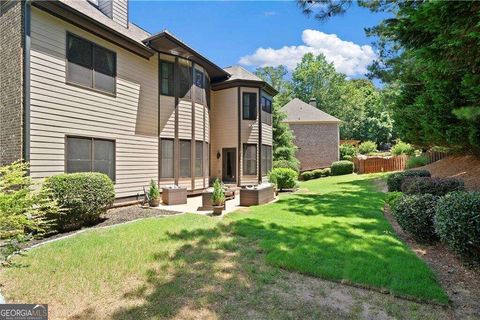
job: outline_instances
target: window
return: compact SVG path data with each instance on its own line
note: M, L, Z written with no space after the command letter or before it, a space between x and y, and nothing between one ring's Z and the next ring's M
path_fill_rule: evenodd
M256 175L257 173L257 145L255 144L244 144L243 147L243 175Z
M187 140L180 140L180 177L191 177L191 141Z
M113 94L115 93L116 71L116 54L113 52L97 45L91 42L71 34L67 34L67 82Z
M161 173L160 177L163 178L173 178L174 176L174 143L173 139L161 139Z
M272 146L262 145L262 151L261 149L262 156L261 154L262 168L262 176L266 175L272 168Z
M199 141L196 141L195 146L195 176L198 177L202 177L203 175L203 142Z
M161 76L161 95L172 96L174 96L174 63L171 62L161 61L160 68L162 69L160 70Z
M242 96L243 98L243 119L246 120L255 120L257 116L256 112L257 98L257 94L255 93L248 93L244 92Z
M67 137L66 152L66 173L83 172L98 172L106 174L113 182L115 179L115 142L110 140L79 137Z
M185 98L190 99L191 97L192 75L192 68L189 61L188 61L184 59L179 59L179 66L180 86L180 90L179 97L181 98Z
M271 114L272 112L272 104L271 100L266 97L262 97L262 110L266 112Z
M203 103L204 81L204 73L199 70L195 69L194 72L194 83L196 87L195 94L195 101L201 103Z

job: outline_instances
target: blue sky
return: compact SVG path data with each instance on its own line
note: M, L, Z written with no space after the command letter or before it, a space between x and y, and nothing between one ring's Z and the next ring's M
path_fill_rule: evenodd
M365 67L376 55L370 46L373 39L365 37L364 28L374 26L387 16L386 14L372 13L366 9L352 6L344 16L335 17L326 23L304 16L293 1L265 1L261 2L245 1L138 1L130 0L130 20L151 33L167 29L195 49L220 66L224 67L241 63L248 69L253 70L258 66L283 64L289 65L291 70L305 52L323 52L335 65L337 69L351 77L360 77L363 73Z

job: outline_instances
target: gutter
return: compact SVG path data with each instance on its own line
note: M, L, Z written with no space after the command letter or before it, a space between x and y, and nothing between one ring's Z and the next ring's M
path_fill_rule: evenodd
M30 36L31 26L31 11L30 0L25 0L24 5L24 26L23 49L23 160L29 163L30 159L30 54L31 40Z

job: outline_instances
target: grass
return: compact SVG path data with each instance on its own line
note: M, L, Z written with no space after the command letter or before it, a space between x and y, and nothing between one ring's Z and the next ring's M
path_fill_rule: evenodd
M435 317L437 311L423 305L415 304L372 292L365 297L353 289L348 289L286 271L288 270L325 279L344 281L383 289L399 295L446 303L447 297L436 281L432 271L396 237L381 211L384 195L376 190L369 176L350 175L308 181L301 184L303 193L283 196L275 203L233 213L222 219L190 214L159 219L154 218L106 229L94 230L32 250L14 260L16 267L3 270L0 274L1 291L10 302L50 303L51 319L72 316L81 319L110 317L116 319L163 318L310 318L318 319L358 318L365 305L374 305L378 310L399 318ZM350 307L339 314L338 300L326 305L325 301L337 295L339 290L353 290L342 294L351 295Z

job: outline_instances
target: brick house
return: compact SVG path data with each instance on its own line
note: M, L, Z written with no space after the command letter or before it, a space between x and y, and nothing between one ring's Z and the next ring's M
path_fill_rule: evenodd
M43 178L60 173L93 171L105 173L114 181L117 197L126 198L138 197L152 178L159 181L160 186L175 184L186 187L190 193L198 193L208 187L210 178L218 177L229 183L240 186L257 184L265 179L272 165L271 100L277 92L271 86L241 67L221 68L166 30L152 35L129 21L128 0L78 0L24 1L2 0L0 8L0 117L0 166L22 158L30 163L30 173L33 178Z
M340 120L322 111L316 107L316 102L313 98L308 104L296 98L285 105L282 110L286 115L284 122L288 124L295 137L295 144L298 148L296 155L300 162L300 170L303 171L327 167L333 162L339 160L339 130Z

